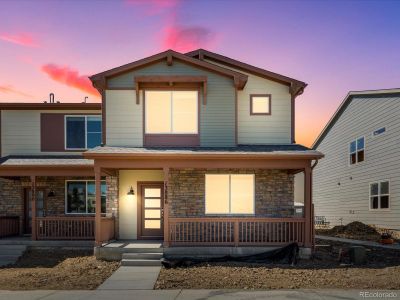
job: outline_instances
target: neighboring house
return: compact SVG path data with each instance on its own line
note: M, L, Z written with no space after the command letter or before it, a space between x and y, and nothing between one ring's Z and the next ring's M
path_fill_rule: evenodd
M1 153L0 176L4 177L0 184L0 213L7 216L16 215L21 219L21 232L32 233L32 239L95 239L97 245L111 239L163 239L166 246L187 245L281 245L296 241L302 246L311 247L313 241L311 195L311 162L323 156L318 152L294 143L294 99L304 91L305 83L203 50L182 54L170 50L89 77L102 96L102 104L64 104L60 103L18 104L1 104ZM298 216L294 209L294 174L304 171L304 215Z
M400 141L400 89L353 92L349 93L313 145L313 149L323 152L325 156L314 169L313 192L315 207L315 215L324 216L333 225L346 224L353 221L358 221L388 229L400 229L400 155L398 150Z

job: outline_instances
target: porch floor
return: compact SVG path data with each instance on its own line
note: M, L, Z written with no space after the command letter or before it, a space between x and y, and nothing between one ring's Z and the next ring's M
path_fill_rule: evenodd
M0 239L0 246L5 245L23 245L31 247L52 247L59 248L57 247L66 248L94 248L94 241L90 240L32 240L30 236L18 236L16 237L12 237L4 238Z
M154 249L163 248L162 242L159 241L161 240L117 240L119 241L115 241L103 244L102 247L107 248L112 248L131 249Z

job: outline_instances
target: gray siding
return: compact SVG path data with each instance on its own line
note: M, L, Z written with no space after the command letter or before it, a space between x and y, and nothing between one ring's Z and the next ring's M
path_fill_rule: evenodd
M400 156L399 152L400 140L400 98L389 97L385 98L355 98L349 105L328 133L317 149L325 154L325 158L320 161L314 170L313 189L313 194L315 206L315 215L325 216L334 225L340 224L342 219L343 224L356 220L369 224L387 228L400 229ZM370 210L369 203L369 183L388 179L390 183L390 210L385 211L375 210ZM355 165L349 165L349 142L361 136L365 136L365 161ZM376 136L372 135L373 131L382 127L386 127L386 133Z
M135 71L126 73L108 80L108 88L134 87L134 83L133 76L149 75L204 75L208 77L207 96L207 105L201 104L200 117L200 140L201 146L235 146L235 91L232 79L205 70L199 69L175 60L172 66L167 66L166 62L159 62ZM134 127L142 127L142 120L136 119ZM107 109L113 105L111 101L107 101ZM112 132L112 129L107 129L107 133ZM124 144L131 144L127 142Z

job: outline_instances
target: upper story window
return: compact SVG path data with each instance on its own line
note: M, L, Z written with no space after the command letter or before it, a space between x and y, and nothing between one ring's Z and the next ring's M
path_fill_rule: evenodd
M350 163L351 165L354 164L364 161L365 143L365 139L366 138L362 137L355 140L350 143Z
M271 95L267 94L253 94L255 95L250 95L250 115L270 115L271 113Z
M390 205L389 204L390 199L389 194L389 181L380 181L382 182L371 183L370 186L370 209L389 209Z
M206 214L254 214L254 174L205 174L205 210Z
M386 132L386 128L384 127L378 129L374 131L373 132L373 136L377 136L382 134Z
M150 134L198 134L198 91L145 91L145 133Z
M101 144L102 121L101 116L95 115L97 116L92 115L88 116L65 116L65 132L66 130L65 139L65 149L70 150L83 150L93 148Z

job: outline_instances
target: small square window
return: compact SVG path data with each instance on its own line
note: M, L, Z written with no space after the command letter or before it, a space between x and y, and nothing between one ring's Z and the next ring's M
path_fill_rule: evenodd
M263 95L250 95L250 115L270 115L271 113L271 95L265 94Z

